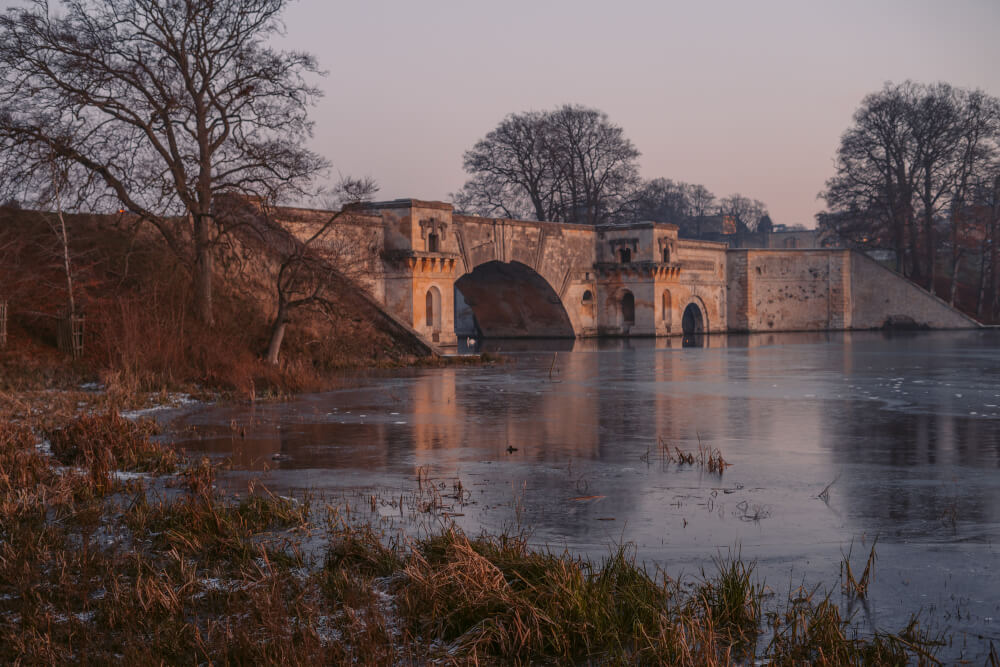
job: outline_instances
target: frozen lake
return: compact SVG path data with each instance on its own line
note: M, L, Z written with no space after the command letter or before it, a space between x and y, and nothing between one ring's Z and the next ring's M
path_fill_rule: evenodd
M281 403L187 408L173 416L171 439L190 453L232 459L235 477L258 474L271 489L341 493L374 488L391 495L413 487L418 468L452 489L456 479L468 491L466 504L453 508L455 521L471 533L517 524L531 528L534 544L602 557L614 542L634 542L639 559L677 576L696 577L714 555L736 549L758 562L758 573L781 599L790 586L823 584L839 599L840 562L853 543L853 567L859 572L877 535L877 558L869 603L857 608L859 622L890 630L902 629L911 612L922 611L933 628L955 634L949 655L982 657L990 642L1000 640L1000 330L971 332L778 334L708 338L704 347L684 348L678 340L492 342L510 362L491 367L452 367L375 373L345 381L345 388ZM730 466L721 474L667 460L664 450L697 453L699 447L718 450Z

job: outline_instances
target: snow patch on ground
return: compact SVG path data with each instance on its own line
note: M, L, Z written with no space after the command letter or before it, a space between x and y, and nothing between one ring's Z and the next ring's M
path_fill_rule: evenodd
M119 414L124 418L134 420L144 416L148 416L161 411L194 405L200 403L189 394L183 393L169 393L166 398L166 402L145 408L127 411L123 411Z
M136 472L116 470L112 471L111 476L117 481L132 481L137 479L141 479L149 477L149 474L144 472Z

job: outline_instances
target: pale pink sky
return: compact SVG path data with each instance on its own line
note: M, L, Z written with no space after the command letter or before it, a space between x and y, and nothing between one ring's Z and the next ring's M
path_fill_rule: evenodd
M645 1L546 0L460 1L300 0L289 5L283 47L313 52L329 75L318 82L327 95L312 112L316 125L312 147L333 162L335 175L372 176L381 185L380 198L444 199L463 185L462 154L509 113L575 103L603 109L641 151L640 166L643 178L663 177L703 184L721 197L736 191L765 201L776 223L812 225L823 203L815 198L832 172L835 149L862 97L890 80L943 81L1000 95L1000 0L729 0Z
M664 177L703 184L720 196L738 191L766 202L776 223L812 225L823 203L815 198L832 172L834 151L862 97L890 80L943 81L1000 95L1000 0L842 0L826 2L786 0L655 2L597 2L588 0L477 2L382 2L375 0L330 3L305 0L292 4L286 15L287 45L315 53L329 75L319 83L327 94L315 110L315 147L342 175L373 176L381 186L380 198L444 199L463 184L462 154L509 113L576 102L605 111L641 151L640 166L643 178Z

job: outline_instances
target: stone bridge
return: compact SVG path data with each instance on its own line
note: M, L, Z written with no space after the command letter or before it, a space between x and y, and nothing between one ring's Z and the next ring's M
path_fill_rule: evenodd
M370 258L359 280L389 313L438 345L455 345L458 336L511 337L669 336L732 331L787 331L877 328L893 322L933 328L969 328L979 324L864 255L841 249L795 250L729 250L725 244L678 238L676 225L650 222L599 226L475 217L456 214L449 203L404 199L355 207L338 228L337 242L356 248ZM285 208L285 216L305 223L328 213Z

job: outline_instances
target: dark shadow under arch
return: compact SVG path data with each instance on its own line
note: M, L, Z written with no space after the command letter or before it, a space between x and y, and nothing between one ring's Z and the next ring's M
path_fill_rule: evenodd
M690 302L684 310L682 318L682 330L684 335L701 334L705 332L705 327L704 318L701 310L698 305Z
M633 294L629 291L625 291L621 298L621 310L622 322L624 326L633 326L635 323L635 299Z
M476 325L484 338L573 338L575 334L569 317L557 293L543 277L527 265L517 262L503 263L496 260L478 266L471 272L464 275L455 282L455 286L474 315Z

